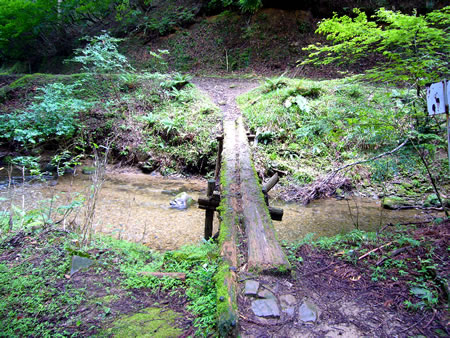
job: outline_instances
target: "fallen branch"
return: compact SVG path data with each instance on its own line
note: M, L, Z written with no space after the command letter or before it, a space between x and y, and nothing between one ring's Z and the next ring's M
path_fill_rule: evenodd
M387 243L368 252L359 257L358 260L360 260L366 257L372 253L377 251L383 248L392 244L392 242L389 242Z
M159 278L168 277L177 279L184 280L186 279L186 275L185 273L167 272L154 272L142 271L138 273L141 275L150 276L151 276Z
M302 278L310 276L316 274L320 273L326 270L332 266L336 264L337 264L337 262L333 262L327 266L323 268L318 269L311 272L307 273L303 275L302 274Z
M420 320L414 323L414 324L399 332L398 333L398 334L402 334L401 333L409 331L416 327L418 325L422 323L424 319L429 315L427 314L425 314ZM411 333L410 331L409 333Z
M435 318L436 314L436 310L433 310L433 315L429 322L422 328L425 329L432 323Z
M380 265L386 260L396 256L397 255L410 248L412 247L410 246L406 246L393 251L394 252L390 253L388 257L384 257L376 263L376 266L378 266Z
M385 156L390 155L391 155L399 150L408 143L409 139L405 139L400 145L395 148L391 150L378 155L365 160L357 161L343 166L333 171L329 176L325 183L327 183L340 171L352 166L365 163L370 162Z

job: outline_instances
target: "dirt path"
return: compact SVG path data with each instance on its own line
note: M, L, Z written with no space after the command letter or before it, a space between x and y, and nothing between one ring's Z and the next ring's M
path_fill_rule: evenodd
M292 274L277 276L265 274L253 274L248 271L248 256L246 252L248 243L243 242L238 249L239 262L237 263L235 279L237 283L237 296L239 323L238 331L242 337L359 337L363 336L378 337L405 337L424 333L418 328L417 321L427 321L418 314L410 314L401 309L391 307L392 302L383 292L382 287L362 276L361 272L335 257L330 257L307 246L301 248L301 259L293 260ZM258 82L253 80L198 78L193 81L201 90L207 93L222 110L225 121L236 121L242 116L235 102L237 96L256 87ZM236 195L242 195L242 186L237 182L240 189ZM246 231L238 229L240 239ZM243 209L242 201L237 211ZM240 181L238 173L235 180ZM241 152L237 146L236 153Z
M224 120L235 120L242 115L236 103L236 97L257 87L259 84L258 80L248 79L237 79L215 78L194 78L192 81L198 88L208 94L216 105L220 107L224 116Z

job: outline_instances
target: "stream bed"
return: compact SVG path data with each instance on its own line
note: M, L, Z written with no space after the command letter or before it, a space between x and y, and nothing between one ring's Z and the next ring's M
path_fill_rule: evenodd
M154 249L163 251L178 248L187 244L195 244L201 242L204 234L204 222L205 212L195 203L186 210L178 210L170 208L170 202L179 192L187 192L195 201L206 194L206 181L198 179L171 179L137 173L109 173L100 193L95 212L94 231L109 234L115 237L142 243ZM365 230L376 230L388 223L421 222L428 216L419 210L408 210L396 211L382 209L378 200L354 197L348 200L332 199L313 201L307 207L300 204L271 201L270 204L284 209L283 221L273 223L278 236L281 241L294 242L301 239L310 232L318 236L330 236L357 228ZM29 210L43 207L48 209L51 197L58 197L50 206L55 210L62 205L67 205L81 194L86 194L91 184L91 177L83 174L61 176L58 180L39 183L27 183L9 188L4 184L0 186L0 211L8 210L11 199L14 205ZM79 225L83 219L83 210L80 209L74 221ZM218 220L215 216L213 233L217 232Z

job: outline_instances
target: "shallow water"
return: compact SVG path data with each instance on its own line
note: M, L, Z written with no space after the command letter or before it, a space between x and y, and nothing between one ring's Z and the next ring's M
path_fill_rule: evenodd
M288 204L280 202L270 203L273 205L284 209L283 222L274 222L274 226L280 240L291 241L301 239L309 233L314 233L315 237L326 236L332 236L341 233L345 233L358 228L367 231L375 231L389 223L395 224L400 223L405 223L423 220L428 216L419 210L386 210L381 207L381 201L367 198L354 197L347 200L330 199L313 201L306 206L298 204Z
M185 191L195 200L206 194L206 182L198 179L170 179L134 173L110 173L102 188L95 213L94 231L110 234L116 237L142 243L156 250L165 250L178 248L183 245L201 242L204 234L204 212L195 204L186 210L181 211L169 208L169 203L177 193ZM309 233L314 233L318 236L327 236L349 231L357 227L366 230L377 230L381 224L420 221L425 215L415 210L393 211L382 209L378 200L355 198L347 201L334 199L315 201L306 206L276 202L270 204L284 209L283 222L273 222L279 239L289 242L299 240ZM90 176L79 174L75 177L70 175L59 178L57 182L53 181L15 186L12 190L0 189L0 197L7 198L0 203L0 210L7 208L11 197L15 205L31 209L40 207L39 201L58 195L57 202L52 205L55 210L58 205L67 205L78 193L86 193L91 183ZM75 221L80 225L84 213L80 211ZM218 221L215 217L214 224L214 232L217 231Z

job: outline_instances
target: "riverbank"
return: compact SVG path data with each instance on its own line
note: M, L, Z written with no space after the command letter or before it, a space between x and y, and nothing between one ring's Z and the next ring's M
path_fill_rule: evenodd
M219 259L216 246L209 243L160 254L142 245L97 235L85 246L80 245L83 236L49 225L39 225L40 216L36 215L32 223L29 217L22 228L10 233L2 232L0 242L0 295L0 326L4 334L21 335L103 335L132 333L138 336L149 333L164 336L217 335L215 313L216 305L214 277ZM347 234L313 240L308 236L302 241L285 246L294 273L287 277L284 293L294 295L285 323L273 325L270 319L264 321L264 331L255 331L255 327L261 328L261 319L252 317L251 313L242 313L239 321L241 333L263 335L301 333L314 336L322 334L357 335L363 334L408 336L421 334L427 336L447 336L449 328L446 318L448 307L448 277L450 270L447 251L449 243L450 223L441 219L416 225L384 227L378 234L355 230ZM313 310L314 320L306 320L299 307L306 302ZM270 277L263 280L263 288L271 290ZM152 276L151 272L167 273L164 278Z

